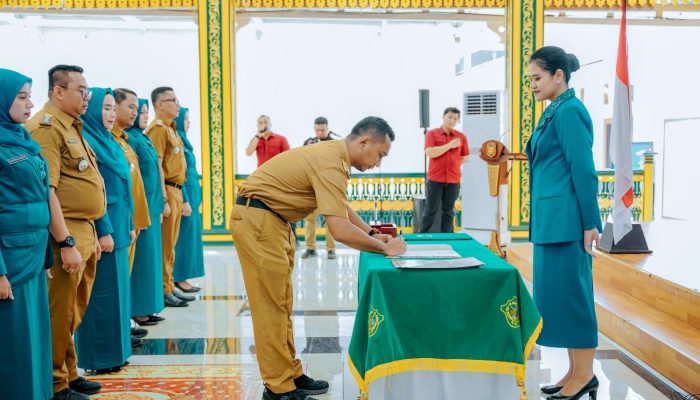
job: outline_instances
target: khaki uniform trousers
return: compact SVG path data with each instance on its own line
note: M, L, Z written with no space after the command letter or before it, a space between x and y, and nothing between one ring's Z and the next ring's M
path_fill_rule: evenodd
M181 190L166 184L166 190L168 197L168 203L171 209L169 217L163 218L162 227L162 244L163 266L163 292L166 296L173 293L175 288L172 276L174 267L175 255L175 248L179 234L181 218L182 218L183 198Z
M305 235L306 247L311 250L316 250L316 224L319 213L315 211L305 219ZM330 251L336 249L336 245L334 240L331 234L329 229L327 227L325 236L326 240L326 249Z
M78 378L77 359L73 336L81 321L88 305L95 276L97 259L95 254L96 242L96 234L93 222L82 220L65 219L69 231L76 241L76 247L82 258L82 264L80 270L74 273L68 273L62 267L63 263L60 250L57 243L52 239L52 247L54 259L51 271L53 278L48 280L48 289L52 337L53 379L54 394L68 387L70 382Z
M296 357L292 322L291 317L293 304L292 283L292 273L294 266L295 238L289 225L273 213L268 211L239 205L235 205L230 220L230 226L235 246L240 260L252 318L257 359L261 375L265 384L273 393L284 393L296 389L293 379L300 377L303 373L301 363Z

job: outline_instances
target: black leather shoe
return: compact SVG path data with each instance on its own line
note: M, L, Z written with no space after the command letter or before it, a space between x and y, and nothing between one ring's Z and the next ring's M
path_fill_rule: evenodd
M542 393L550 395L551 394L555 394L560 391L563 387L564 386L547 385L549 386L544 386L540 389Z
M143 342L140 338L133 336L131 336L131 344L132 348L135 348L143 346Z
M150 318L146 320L140 320L135 317L131 317L134 322L140 326L150 326L157 325L158 322L156 321L152 321Z
M164 303L166 307L188 307L189 305L188 303L177 298L174 294L171 294L164 297Z
M106 375L112 373L112 368L105 368L103 369L98 369L94 371L96 375Z
M317 399L310 397L298 389L290 392L279 394L274 393L266 388L263 394L263 400L317 400Z
M138 338L142 338L148 335L148 331L146 329L140 328L131 328L131 336L137 337Z
M200 291L201 289L200 287L192 286L192 284L190 288L185 288L182 286L177 282L176 281L175 286L183 292L188 293L196 293Z
M80 377L75 380L70 382L69 385L70 389L81 394L86 395L92 395L97 393L101 390L102 386L100 383L87 380L83 377Z
M294 379L295 386L297 387L297 390L307 395L319 395L328 392L329 388L329 383L325 381L319 380L315 380L304 374L298 378Z
M547 400L579 400L587 394L589 395L590 400L596 400L597 396L597 391L599 386L599 382L594 374L592 379L577 393L571 396L564 396L560 394L560 392L547 397Z
M337 256L335 250L328 250L327 254L327 258L332 260L337 258Z
M187 302L194 301L195 299L195 297L190 295L188 295L177 289L173 292L173 295L180 300Z
M316 257L317 255L316 251L315 250L307 249L301 256L302 259L306 259L312 257Z
M156 314L148 315L149 321L156 322L160 322L165 320L165 318L157 315Z
M75 391L69 388L67 388L54 394L53 400L89 400L90 397L81 393Z

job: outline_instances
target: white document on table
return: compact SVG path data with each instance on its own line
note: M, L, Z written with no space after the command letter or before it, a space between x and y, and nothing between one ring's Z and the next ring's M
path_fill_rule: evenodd
M461 255L454 250L451 245L445 244L407 244L407 252L401 255L388 258L408 259L415 258L461 258Z
M485 264L472 256L467 258L432 260L417 260L393 259L392 262L395 268L402 269L454 269L477 268Z

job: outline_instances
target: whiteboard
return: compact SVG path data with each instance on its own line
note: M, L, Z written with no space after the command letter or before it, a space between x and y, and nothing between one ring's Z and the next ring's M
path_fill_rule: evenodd
M695 172L697 168L697 155L700 150L700 117L680 120L667 120L665 124L664 141L662 190L662 217L688 220L700 220L700 206L698 202L700 198L700 178Z

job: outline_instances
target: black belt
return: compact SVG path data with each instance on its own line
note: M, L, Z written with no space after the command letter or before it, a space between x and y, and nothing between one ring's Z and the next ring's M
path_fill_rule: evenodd
M270 212L274 214L281 219L286 223L288 223L282 216L273 210L263 202L257 199L244 197L238 197L236 200L236 204L238 205L255 208L265 210Z
M168 181L167 180L163 183L166 185L174 187L178 189L182 189L183 185L175 183L176 182Z

